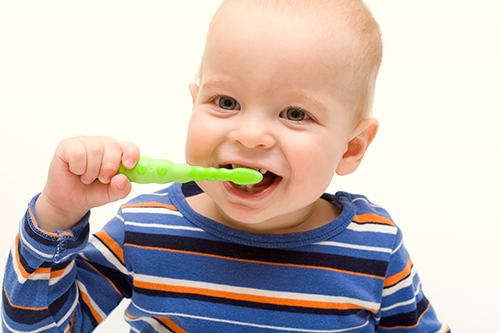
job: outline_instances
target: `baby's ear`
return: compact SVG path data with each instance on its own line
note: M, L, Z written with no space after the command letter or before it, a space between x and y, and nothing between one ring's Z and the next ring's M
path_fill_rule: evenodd
M198 84L194 83L190 83L192 84L189 84L189 89L192 97L193 103L194 104L196 100L197 95L199 91L199 87Z
M379 127L379 124L377 120L373 118L368 118L362 120L356 127L351 134L351 138L347 145L347 148L337 168L336 173L339 175L347 175L354 172L360 164L369 146L375 137Z

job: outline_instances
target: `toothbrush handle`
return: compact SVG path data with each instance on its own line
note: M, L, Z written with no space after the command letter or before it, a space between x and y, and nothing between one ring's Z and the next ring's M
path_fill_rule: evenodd
M184 163L175 163L162 159L155 159L141 156L135 167L130 170L125 168L121 165L118 173L123 174L132 182L143 184L153 183L162 184L173 182L185 183L189 181L200 181L207 180L212 181L216 180L223 181L231 181L238 184L245 185L255 184L261 181L263 178L260 172L250 169L245 168L227 169L222 168L218 169L213 167L207 168L199 166L193 167Z
M125 168L121 165L118 173L123 174L132 182L143 184L155 183L160 184L165 184L173 182L178 182L183 183L193 180L189 175L190 166L182 163L175 163L162 159L155 159L147 157L140 157L140 158L135 167L129 170Z

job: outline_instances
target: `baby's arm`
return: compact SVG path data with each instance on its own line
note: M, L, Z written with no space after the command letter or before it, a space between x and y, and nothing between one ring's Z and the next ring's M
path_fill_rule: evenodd
M439 321L431 304L425 296L423 292L419 276L416 271L413 265L409 254L404 245L401 230L398 229L396 240L387 271L384 288L380 312L377 316L380 320L377 332L384 333L415 332L428 332L451 333L450 329Z
M125 197L131 192L131 184L124 175L116 175L121 161L126 168L134 167L139 157L139 149L131 143L119 143L110 137L76 137L63 140L58 146L50 166L48 178L45 187L35 205L35 211L41 229L50 232L69 229L76 225L91 208L98 207Z
M89 252L96 246L94 241L87 247L89 231L88 219L89 209L124 197L130 192L130 182L122 175L115 176L121 161L128 167L134 167L140 151L132 144L120 144L110 138L90 137L80 137L63 140L57 149L49 170L49 177L43 192L32 200L22 221L19 233L13 246L6 266L3 292L2 313L3 332L18 331L61 332L71 327L71 331L91 331L124 297L128 297L127 288L129 274L123 266L116 267L103 256L81 255L86 246ZM106 240L123 247L123 223L116 218L107 231ZM101 272L114 272L110 280ZM98 176L101 181L94 181Z

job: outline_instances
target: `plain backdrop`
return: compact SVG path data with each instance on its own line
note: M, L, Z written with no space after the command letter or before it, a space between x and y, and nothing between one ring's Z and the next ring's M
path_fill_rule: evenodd
M377 86L374 114L381 124L380 131L359 170L351 176L334 178L329 191L341 190L364 194L387 209L404 232L406 245L423 282L424 290L436 309L440 318L451 326L454 332L498 332L500 281L499 153L500 29L498 1L423 0L419 1L367 0L368 4L381 27L385 44L384 59ZM30 199L43 189L48 167L56 146L62 138L77 135L106 135L138 144L143 155L183 162L185 135L192 105L187 85L194 80L203 49L207 26L221 0L147 1L14 1L0 0L0 272L2 276L9 249L18 230L18 223ZM97 332L126 332L127 327L122 318L125 303L98 328ZM114 215L120 202L94 210L91 223L94 232ZM159 185L135 185L132 195L159 189Z

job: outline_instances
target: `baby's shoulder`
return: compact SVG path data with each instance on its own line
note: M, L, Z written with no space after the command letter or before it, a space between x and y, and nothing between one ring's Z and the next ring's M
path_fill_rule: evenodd
M387 253L402 236L399 228L393 220L388 211L378 204L371 201L364 195L342 192L338 192L330 198L340 207L344 214L349 212L348 217L349 221L344 231L338 238L345 238L348 242L373 246L375 243L377 247L387 248Z
M353 210L355 216L366 216L370 215L375 216L379 216L381 220L388 220L393 222L392 218L387 210L378 204L371 201L365 196L360 194L356 194L344 192L339 191L329 199L332 200L343 208L348 208Z

